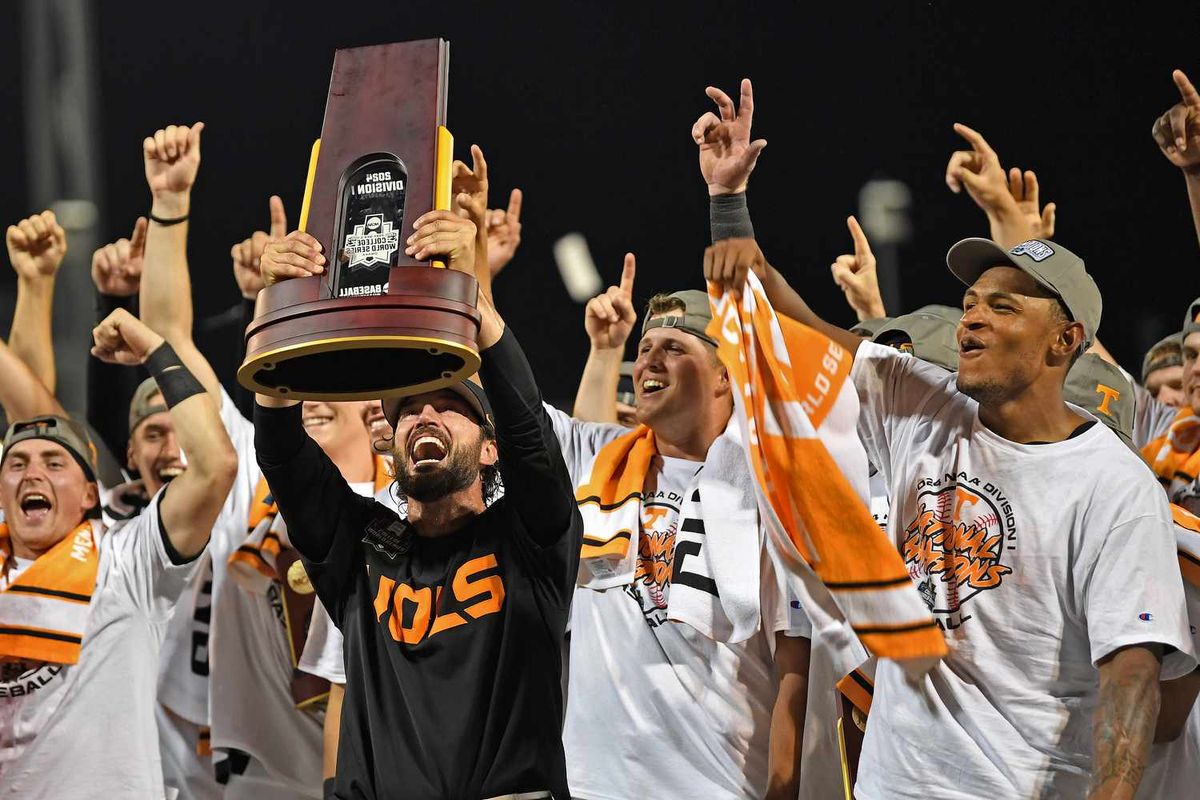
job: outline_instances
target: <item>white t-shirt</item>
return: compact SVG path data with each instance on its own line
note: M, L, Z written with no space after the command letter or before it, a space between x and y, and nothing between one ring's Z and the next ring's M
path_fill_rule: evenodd
M1200 702L1195 702L1180 738L1170 742L1153 745L1137 795L1138 800L1193 800L1200 791ZM1194 647L1200 652L1200 589L1185 581L1185 589Z
M341 685L346 684L343 650L343 638L318 597L314 605L308 632L298 668L303 671ZM374 494L374 482L349 483L351 489L360 496L369 497ZM394 508L395 504L390 484L377 494L387 499L380 501Z
M8 663L0 666L0 796L30 800L41 798L164 797L153 689L159 663L159 649L171 610L186 585L195 563L171 564L159 524L159 493L142 513L98 536L99 565L78 663L72 665Z
M986 798L1084 797L1091 767L1091 724L1098 691L1097 661L1123 646L1154 641L1180 650L1164 659L1163 679L1178 677L1195 667L1170 515L1163 492L1145 465L1100 424L1060 443L1024 446L1004 439L979 424L976 402L955 390L955 376L886 347L862 343L850 373L861 399L860 434L870 458L886 476L892 501L888 528L950 645L950 655L916 686L909 685L895 662L881 661L859 769L856 798Z
M163 647L158 682L159 701L174 713L199 726L209 726L209 687L211 622L215 597L224 585L227 574L225 567L230 553L244 542L250 506L261 475L255 458L253 425L241 415L232 399L222 388L220 416L238 457L238 469L234 483L216 520L210 541L184 597L173 614ZM195 743L180 743L180 747L195 749Z
M770 718L778 689L771 646L775 632L808 637L812 630L803 611L784 586L764 587L762 599L763 628L745 643L730 645L714 641L685 624L666 622L674 533L685 492L701 463L659 458L648 478L639 550L642 560L633 584L600 591L580 588L574 593L567 709L563 738L572 797L590 800L626 800L630 798L761 798L766 788ZM547 406L574 484L586 481L598 449L629 430L621 426L580 423Z

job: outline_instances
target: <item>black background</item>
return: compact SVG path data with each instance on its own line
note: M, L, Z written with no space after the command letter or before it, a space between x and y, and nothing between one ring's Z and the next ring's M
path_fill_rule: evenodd
M461 158L472 141L483 145L492 168L492 206L502 205L512 185L525 189L524 243L495 289L501 310L522 339L548 398L569 402L587 350L580 307L569 300L553 265L553 240L574 229L585 233L605 281L616 281L626 249L640 257L636 293L639 306L656 290L700 285L700 257L707 240L707 201L689 134L692 121L710 106L702 91L710 82L734 94L741 76L754 78L757 106L754 134L770 140L753 180L750 202L765 251L826 317L849 324L851 315L829 277L828 264L852 246L844 224L864 180L897 177L913 188L916 239L902 251L904 306L959 301L960 288L944 269L944 250L959 237L986 234L986 222L967 197L951 195L943 183L945 161L960 144L950 125L962 120L986 134L1005 164L1037 169L1045 199L1058 202L1058 240L1084 257L1106 297L1101 337L1127 366L1137 368L1144 347L1176 326L1186 303L1198 293L1196 246L1181 175L1160 156L1148 133L1153 120L1178 99L1169 71L1179 66L1200 80L1200 10L1193 4L1113 4L835 3L651 3L213 2L167 5L108 1L92 5L98 36L104 231L109 238L125 235L148 204L140 157L141 138L164 124L206 121L200 179L194 194L190 256L198 320L236 302L228 247L268 223L267 195L282 194L294 225L312 141L319 133L334 48L439 36L452 41L449 122ZM22 155L21 30L15 19L0 32L0 101L10 114L0 133L0 219L12 222L29 212ZM0 320L10 315L14 277L5 269L0 277Z

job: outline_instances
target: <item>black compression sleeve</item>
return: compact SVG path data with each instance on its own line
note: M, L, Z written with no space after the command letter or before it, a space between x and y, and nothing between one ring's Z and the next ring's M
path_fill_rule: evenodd
M714 243L729 238L754 238L754 231L748 208L745 192L736 194L712 196L710 200L710 218L711 238Z

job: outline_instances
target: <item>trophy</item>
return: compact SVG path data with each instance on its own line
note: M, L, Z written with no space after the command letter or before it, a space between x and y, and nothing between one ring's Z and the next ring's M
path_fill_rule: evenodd
M257 393L302 400L375 399L438 389L471 376L480 366L476 340L480 318L476 306L478 287L473 276L409 259L402 250L415 219L432 209L450 209L453 138L445 127L449 45L444 39L427 40L336 50L321 137L313 145L299 226L322 242L328 265L323 275L282 281L261 291L259 314L246 330L246 359L237 372L239 383Z

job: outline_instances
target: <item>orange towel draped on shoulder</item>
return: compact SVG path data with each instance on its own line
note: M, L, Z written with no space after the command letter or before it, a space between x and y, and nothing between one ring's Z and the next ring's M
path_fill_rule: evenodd
M27 568L0 593L0 660L17 659L73 665L78 662L99 565L98 531L91 521L85 521ZM7 525L0 523L0 573L11 568L12 546Z
M751 273L742 292L728 292L711 283L708 288L715 315L708 332L718 343L718 355L730 373L739 421L744 427L750 465L756 479L760 514L772 542L796 569L813 571L864 645L875 655L895 659L919 659L926 664L948 652L944 638L913 585L899 553L880 530L821 439L835 435L821 426L837 402L857 404L857 395L849 379L851 355L822 334L773 311L757 278ZM838 449L861 446L853 432L839 432Z

